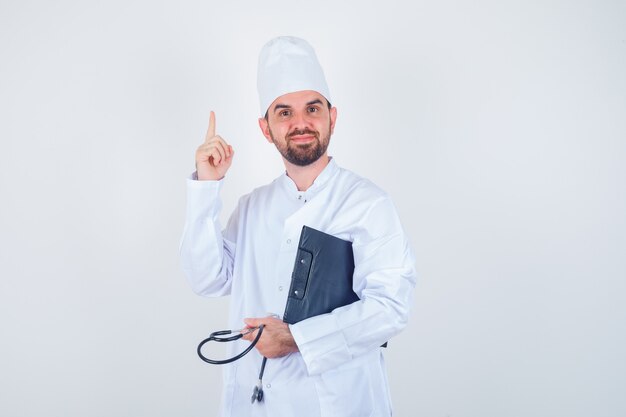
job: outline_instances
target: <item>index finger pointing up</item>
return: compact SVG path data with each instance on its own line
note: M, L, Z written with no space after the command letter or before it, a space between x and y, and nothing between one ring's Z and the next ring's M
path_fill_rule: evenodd
M205 142L207 142L212 138L215 136L215 115L213 111L211 111L210 114L209 124L205 140Z

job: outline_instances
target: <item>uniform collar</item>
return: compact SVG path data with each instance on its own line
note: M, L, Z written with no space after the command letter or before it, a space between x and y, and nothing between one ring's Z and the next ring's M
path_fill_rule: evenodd
M305 191L299 191L293 180L288 176L286 171L280 178L280 182L282 183L284 189L288 192L289 196L297 200L301 200L303 203L312 199L318 192L324 188L339 169L333 157L330 157L327 165L314 181L312 185Z

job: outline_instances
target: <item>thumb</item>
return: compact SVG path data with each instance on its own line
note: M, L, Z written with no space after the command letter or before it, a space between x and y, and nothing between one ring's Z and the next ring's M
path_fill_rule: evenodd
M255 318L246 318L243 320L247 327L257 327L261 325L261 319Z

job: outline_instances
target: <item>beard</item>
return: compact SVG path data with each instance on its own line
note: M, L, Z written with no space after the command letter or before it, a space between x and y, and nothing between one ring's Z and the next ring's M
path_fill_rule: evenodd
M297 129L287 134L283 141L277 141L270 127L269 131L273 142L280 153L287 161L297 166L307 166L317 161L320 157L326 153L330 139L330 126L325 136L321 136L320 132L307 129ZM292 142L291 137L298 135L306 135L314 135L315 140L304 144L296 144Z

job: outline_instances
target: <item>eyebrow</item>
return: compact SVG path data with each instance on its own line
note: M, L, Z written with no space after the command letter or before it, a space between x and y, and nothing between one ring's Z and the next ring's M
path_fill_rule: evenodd
M290 109L293 107L292 106L284 104L279 104L281 103L277 104L276 105L273 110L274 113L279 110L284 109ZM313 104L318 104L322 105L323 103L320 99L316 99L306 103L306 106L315 105Z
M291 107L291 106L284 104L276 104L273 111L274 113L278 110L283 109L290 109Z

